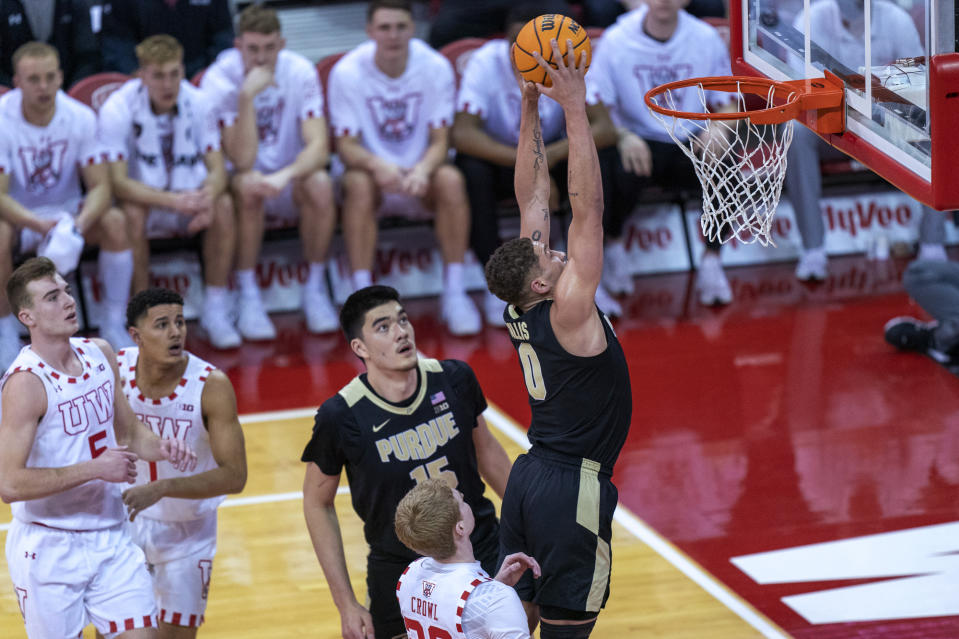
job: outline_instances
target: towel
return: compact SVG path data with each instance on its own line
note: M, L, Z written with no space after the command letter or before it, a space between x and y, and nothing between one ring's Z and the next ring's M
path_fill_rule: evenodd
M77 268L84 245L84 239L76 229L73 217L67 213L63 213L56 224L44 237L37 250L37 256L46 257L52 261L60 274L65 276Z

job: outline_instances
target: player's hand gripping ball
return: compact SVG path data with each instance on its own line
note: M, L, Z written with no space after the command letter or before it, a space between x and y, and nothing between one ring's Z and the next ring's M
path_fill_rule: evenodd
M559 14L544 14L528 22L520 31L516 39L516 45L512 50L514 64L524 80L549 87L552 83L546 71L540 67L532 55L537 50L552 68L558 68L550 42L551 39L556 39L560 53L567 66L575 63L579 67L580 55L584 56L586 69L588 69L591 58L591 43L585 29L569 17ZM573 42L574 58L569 59L567 39Z

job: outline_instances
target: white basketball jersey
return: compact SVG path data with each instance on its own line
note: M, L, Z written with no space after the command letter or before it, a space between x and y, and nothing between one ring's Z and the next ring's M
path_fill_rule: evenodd
M397 597L410 637L433 637L437 634L429 631L430 627L440 628L456 639L466 639L462 624L462 616L466 601L476 586L492 579L481 568L479 562L444 564L427 557L413 561L400 577L397 587Z
M50 123L44 127L33 126L24 119L21 108L23 95L18 88L6 93L0 100L0 124L4 132L0 139L0 172L11 176L9 195L28 209L33 210L42 207L57 207L79 200L82 196L79 167L100 162L104 159L98 144L96 115L92 109L60 91L56 95L56 112ZM66 211L74 214L78 211Z
M264 172L274 172L292 163L304 146L300 124L305 120L323 117L323 101L316 67L306 58L289 50L281 50L275 67L274 82L253 98L259 141L255 168ZM222 52L204 74L200 85L216 112L221 127L229 127L235 123L237 112L237 96L245 76L241 54L234 48Z
M197 454L197 467L191 472L180 472L169 461L155 462L137 461L137 485L168 478L183 477L208 471L217 467L210 447L209 436L203 420L201 399L204 385L209 375L216 368L189 352L187 366L176 390L168 396L156 399L145 397L136 386L137 347L128 347L117 352L122 388L136 416L162 438L175 438L188 444ZM226 496L219 496L207 499L183 499L166 497L142 512L141 516L164 521L185 521L199 519L214 511Z
M154 188L180 191L200 188L207 175L204 157L207 152L220 149L220 138L217 119L208 106L203 92L185 80L180 82L177 106L173 113L159 116L153 113L147 89L138 78L125 83L110 95L101 107L98 116L100 141L111 162L122 160L127 162L129 176ZM179 129L183 134L179 143L173 138Z
M68 466L91 460L110 448L117 446L113 425L115 393L115 379L111 365L99 347L88 339L70 338L70 345L81 363L84 373L76 378L55 369L46 363L28 346L23 348L0 381L0 389L13 374L25 371L37 376L43 384L46 395L47 408L38 425L33 444L26 464L27 468L55 468ZM99 480L91 481L48 497L12 503L11 509L15 518L26 523L35 523L66 530L98 530L122 524L125 514L120 495L123 485Z
M331 72L328 91L330 116L335 136L359 136L362 146L375 155L405 168L411 168L422 158L429 144L430 130L451 126L454 112L455 94L454 72L448 60L421 40L411 38L406 69L398 78L390 78L374 64L375 42L369 41L356 47L335 64Z
M509 52L510 43L502 39L496 39L488 42L475 51L470 57L463 74L457 100L457 111L477 115L483 121L485 132L501 143L513 146L518 145L522 94L518 83L513 73ZM554 100L544 97L539 100L539 107L542 138L547 144L565 136L565 125L562 107Z
M714 27L680 9L676 30L667 42L660 42L645 33L643 23L649 8L644 4L619 19L603 33L601 45L597 49L587 76L590 81L586 100L590 105L601 101L609 108L615 122L645 139L671 142L671 138L659 120L649 112L643 98L648 90L665 83L694 77L731 75L728 48ZM702 113L704 109L695 92L690 90L682 93L674 108L681 111ZM717 94L713 99L725 101L728 94ZM687 135L692 133L693 128L687 128Z

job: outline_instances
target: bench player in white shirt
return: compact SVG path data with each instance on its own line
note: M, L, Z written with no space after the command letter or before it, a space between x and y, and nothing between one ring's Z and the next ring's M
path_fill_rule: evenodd
M138 459L189 470L197 463L190 447L175 438L161 439L138 421L120 389L117 363L108 342L70 337L78 330L76 304L65 281L48 258L30 258L11 275L5 288L17 318L29 329L30 339L0 381L2 404L0 423L0 498L12 504L13 520L6 542L6 558L29 638L77 637L91 621L105 637L155 638L156 608L142 553L123 530L124 510L119 483L133 483Z
M343 199L342 223L356 290L370 285L377 238L377 210L384 201L433 210L436 237L445 266L443 293L441 303L442 315L453 335L476 334L481 328L481 315L465 292L463 264L469 240L470 214L463 176L455 166L447 163L449 130L454 114L455 82L452 66L443 56L413 36L414 28L410 2L403 0L375 0L368 5L366 31L371 40L350 51L332 68L328 91L330 112L338 153L346 169L342 177Z
M607 216L612 216L619 230L607 228L608 244L612 256L621 251L616 245L621 239L622 226L644 188L656 181L670 185L679 183L699 187L692 164L645 105L644 96L647 91L665 82L694 77L731 75L728 48L715 28L682 10L689 0L653 0L626 14L604 32L590 68L587 100L589 104L601 103L607 106L619 128L618 156L612 164L603 167L604 193ZM720 262L720 242L707 240L696 283L700 303L707 305L731 303L733 294ZM699 100L689 91L677 108L690 112L702 112ZM711 111L732 110L734 104L710 104Z
M514 169L519 133L522 95L520 77L511 60L510 47L524 24L543 13L542 2L514 5L509 11L505 25L506 38L491 40L473 52L463 73L457 97L457 111L451 131L451 139L457 151L456 162L465 176L471 209L471 245L479 261L484 267L495 249L501 244L496 204L503 197L513 198ZM562 109L553 99L539 100L541 129L551 184L549 208L552 213L560 210L560 198L565 196L569 143L565 135L565 122ZM606 256L610 266L604 272L604 284L597 288L596 302L607 315L620 317L623 308L608 293L632 293L632 278L625 265L625 254L620 242L619 249L624 256L618 263L610 260L610 250ZM616 151L616 131L606 107L598 103L587 106L587 114L601 161L611 162ZM504 302L487 291L484 303L484 314L488 324L503 325Z
M183 298L167 289L149 289L134 295L128 306L128 329L136 345L118 352L121 386L135 414L157 434L178 436L197 453L197 468L187 473L168 465L139 461L135 486L122 493L131 520L130 531L135 543L143 549L152 575L159 608L160 639L193 639L204 618L216 546L217 508L227 494L241 492L245 484L247 473L243 431L238 420L235 393L227 375L185 350L187 330L183 314Z
M410 639L432 639L443 637L462 639L528 639L530 634L526 613L513 586L528 568L537 579L540 575L540 567L534 559L521 552L506 556L494 581L474 558L470 537L474 524L473 513L458 491L454 490L442 479L429 479L410 490L397 507L395 518L396 534L404 544L424 557L412 562L400 578L397 588L397 596Z
M101 141L110 157L110 170L115 194L129 220L135 260L133 291L141 291L149 286L149 237L182 237L204 231L202 239L205 292L200 321L215 348L239 347L241 339L229 318L227 282L234 258L236 238L233 203L227 189L227 178L216 120L201 91L184 79L183 48L175 38L166 34L150 36L136 47L139 64L138 77L125 83L106 100L98 114Z
M91 109L60 91L63 77L56 49L44 43L33 42L20 47L14 55L15 89L0 97L0 123L4 131L0 139L0 281L6 281L12 272L14 255L35 250L47 233L63 215L73 216L76 228L86 242L100 246L98 275L103 288L103 300L99 334L117 348L130 342L123 323L133 269L133 257L125 219L121 210L111 207L111 192L108 171L96 138L96 116ZM0 365L7 366L19 350L18 324L4 296L0 295ZM81 190L81 177L87 192L85 197Z
M205 73L200 85L220 114L224 150L234 172L232 184L238 212L236 277L241 296L238 325L242 337L252 340L272 339L277 334L263 307L254 272L261 248L264 226L298 213L304 257L309 263L309 274L303 290L303 307L309 332L320 333L338 330L338 322L326 281L326 260L336 221L332 182L324 167L329 163L329 143L319 78L314 64L299 54L286 50L276 12L254 3L242 11L238 19L235 48L222 52Z

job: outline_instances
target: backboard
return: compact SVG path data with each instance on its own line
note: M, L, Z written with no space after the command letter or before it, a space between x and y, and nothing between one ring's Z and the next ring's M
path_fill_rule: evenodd
M730 0L730 45L733 74L764 76L778 81L822 77L827 69L845 82L845 132L821 135L824 140L858 160L913 197L939 210L959 208L959 69L956 0Z

